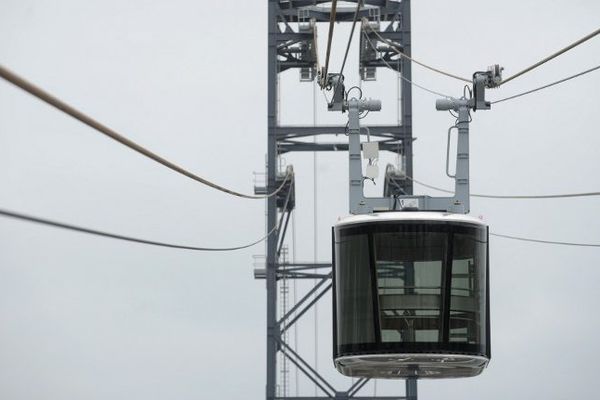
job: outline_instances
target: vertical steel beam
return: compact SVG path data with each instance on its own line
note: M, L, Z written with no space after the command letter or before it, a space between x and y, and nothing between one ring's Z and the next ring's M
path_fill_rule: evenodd
M412 122L412 85L408 82L412 80L412 74L411 61L404 57L401 57L401 74L407 79L403 79L401 85L402 117L402 124L406 129L408 139L403 139L405 161L406 165L406 175L411 178L413 177L413 157ZM404 0L401 2L402 8L401 16L402 20L399 28L401 32L403 50L406 55L411 56L411 5L410 0ZM413 195L413 181L409 180L407 188L407 195Z
M407 400L417 400L417 379L415 378L408 378L406 381L406 396L405 396Z
M463 212L467 214L470 210L470 193L469 152L469 132L470 106L463 106L458 109L459 116L457 126L458 126L457 155L455 177L455 198L461 201L464 207Z
M276 188L277 148L276 144L277 104L277 84L278 80L277 55L277 39L279 31L277 20L278 0L269 0L268 8L268 122L267 175L267 193L273 192ZM266 319L267 323L266 364L266 400L274 400L276 395L277 377L277 357L278 343L280 334L277 322L277 281L276 277L277 259L277 235L269 235L267 242L266 273L267 309ZM277 224L277 211L276 196L270 196L267 201L267 229L271 229Z
M277 113L278 77L279 69L277 57L277 46L280 41L295 37L294 32L281 33L278 26L279 0L268 0L268 121L267 172L266 193L276 191L277 157ZM270 235L267 240L266 269L267 313L266 317L267 327L266 357L266 400L277 400L277 354L280 348L281 334L280 328L277 318L277 265L278 259L277 255L278 235ZM406 167L406 173L409 177L413 177L412 144L412 86L402 79L402 125L406 128L399 139L403 142ZM402 20L399 28L404 51L407 55L411 55L411 39L410 0L403 0L401 4L402 10ZM271 229L277 225L277 199L274 195L267 200L267 228ZM416 379L407 379L406 384L406 394L408 398L416 400ZM401 62L401 72L408 80L412 79L411 62L403 58ZM312 131L302 136L309 136L319 134L323 127L313 127ZM412 180L407 188L407 194L413 195ZM336 392L337 394L347 399L349 392ZM285 232L281 232L280 238L282 242ZM314 397L302 397L309 400ZM294 151L292 147L287 151ZM304 145L300 142L298 146Z

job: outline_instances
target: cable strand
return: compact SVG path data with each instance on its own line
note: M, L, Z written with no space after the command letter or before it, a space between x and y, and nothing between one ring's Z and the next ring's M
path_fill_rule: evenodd
M571 242L555 241L536 239L507 235L494 233L490 233L490 235L503 238L528 242L557 245L571 246L584 247L600 247L600 244L584 243Z
M582 192L578 193L549 194L545 195L503 195L483 194L479 194L475 193L469 195L472 197L484 198L501 199L543 199L566 198L587 197L600 196L600 192ZM428 184L415 179L405 175L406 178L422 186L445 193L454 194L454 191L449 190Z
M272 229L263 237L258 240L248 244L240 246L221 248L212 248L183 245L154 241L132 237L97 230L45 219L11 211L0 209L0 215L7 217L48 226L114 239L161 247L189 250L198 251L207 251L218 252L239 250L251 247L267 239L271 234L277 230L277 226ZM503 238L522 241L557 245L587 247L600 247L600 244L569 242L542 240L494 233L490 233L490 235Z
M379 32L374 29L368 24L368 20L363 18L363 24L367 26L379 39L390 46L396 53L402 57L407 59L425 68L437 73L468 83L472 83L471 79L466 78L450 73L444 71L426 64L417 60L406 54L396 47L396 44L389 40L381 36Z
M362 0L358 0L352 25L344 56L341 68L340 69L339 75L341 79L338 80L334 88L333 93L337 93L338 86L340 85L343 78L343 73L346 63L352 41L353 36L355 28L358 18L362 2Z
M550 55L546 57L532 65L509 77L505 79L503 79L500 85L503 85L514 79L523 75L538 67L551 60L565 53L570 50L600 34L600 27L598 29L585 36L569 45Z
M176 244L156 241L132 237L98 230L74 225L55 221L3 209L0 209L0 215L11 218L54 227L108 238L148 245L171 248L198 251L204 251L219 252L240 250L251 247L266 240L271 234L277 230L277 225L272 229L263 237L251 243L241 246L217 248L202 247Z
M337 0L333 0L331 6L329 27L328 38L327 42L326 55L325 65L323 75L321 78L321 86L324 87L327 82L327 76L329 68L330 55L334 29L335 24L337 4Z
M443 94L443 93L432 90L425 87L412 81L405 77L403 75L390 65L390 63L382 57L379 57L378 60L383 62L388 68L396 72L400 78L410 84L434 95L443 97L447 98L451 98L451 96ZM366 33L363 30L363 35L371 47L377 52L378 52L375 46Z
M357 21L358 21L359 14L362 4L362 0L358 0L351 29L344 56L341 68L340 69L340 75L343 75L343 73L351 45Z
M290 175L286 176L280 186L274 191L266 195L247 195L221 186L197 175L187 170L149 150L90 117L28 81L1 65L0 66L0 77L32 95L42 101L50 105L119 143L160 164L176 172L193 180L225 193L243 198L252 199L264 199L275 195L281 191L285 186Z
M499 103L510 100L530 94L553 86L563 83L570 80L584 75L597 70L600 69L600 65L589 69L559 80L545 85L534 89L504 98L490 102L493 104Z

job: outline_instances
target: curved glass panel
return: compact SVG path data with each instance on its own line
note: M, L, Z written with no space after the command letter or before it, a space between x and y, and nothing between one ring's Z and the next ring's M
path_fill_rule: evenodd
M381 341L385 343L402 342L438 342L442 337L440 331L443 320L441 311L442 307L444 273L447 253L447 233L416 230L412 232L388 232L374 233L374 253L378 294Z
M487 227L463 223L405 221L343 227L337 228L335 234L335 294L336 354L381 352L442 352L480 354L489 357L487 301Z
M339 260L340 269L335 278L335 284L337 292L337 312L339 316L352 315L352 318L339 318L337 326L337 343L353 344L374 342L375 338L371 274L370 270L364 266L369 264L369 255L368 236L363 233L342 238L337 245L336 260Z

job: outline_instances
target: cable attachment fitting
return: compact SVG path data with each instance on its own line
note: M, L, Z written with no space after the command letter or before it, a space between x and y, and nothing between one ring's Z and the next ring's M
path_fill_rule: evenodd
M491 107L491 103L485 100L485 88L496 88L500 86L502 82L502 75L503 67L497 64L488 67L487 71L483 72L481 71L473 73L473 110L489 110Z
M486 86L488 88L496 88L500 86L502 82L502 71L505 69L498 64L495 64L489 67L487 72L489 80Z
M333 95L331 100L328 106L328 111L344 111L343 106L345 98L345 92L344 79L343 75L339 74L328 74L325 87L328 91L333 89Z

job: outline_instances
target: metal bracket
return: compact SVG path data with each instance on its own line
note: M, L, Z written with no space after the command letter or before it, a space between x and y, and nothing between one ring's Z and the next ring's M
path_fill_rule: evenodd
M344 79L343 75L339 74L328 74L325 87L329 90L333 89L333 96L330 103L328 105L328 111L344 111L343 106L345 99L345 92Z
M475 72L473 75L473 98L472 107L474 111L479 109L484 110L489 110L491 107L491 103L485 100L485 88L496 88L502 83L502 74L503 68L496 64L489 67L486 72Z
M502 68L496 65L489 68L487 72L476 72L473 76L473 98L453 98L437 99L435 108L440 111L454 111L458 113L457 122L448 130L448 140L446 174L455 180L455 188L453 197L401 196L374 198L368 198L364 196L363 184L365 179L363 175L360 140L360 116L363 111L381 111L381 104L380 100L353 99L344 99L344 93L334 93L334 98L328 107L330 111L348 111L349 161L349 208L351 214L367 214L375 211L406 210L441 211L456 213L468 213L470 209L469 164L469 124L471 120L470 110L485 109L491 109L491 103L485 100L485 89L500 85ZM457 129L458 133L457 145L456 168L454 176L449 174L449 151L450 133L452 129ZM343 87L343 83L336 87Z

